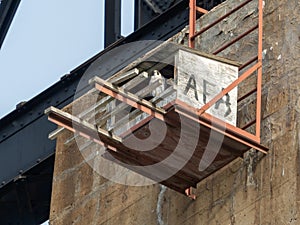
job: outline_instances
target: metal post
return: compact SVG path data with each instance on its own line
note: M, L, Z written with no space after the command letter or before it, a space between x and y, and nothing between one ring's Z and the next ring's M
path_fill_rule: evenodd
M140 26L141 28L141 14L140 16L141 12L141 0L135 0L134 11L135 12L134 19L134 30L137 30Z
M121 36L121 0L105 0L105 38L104 42L105 46L106 47L118 40Z
M189 17L189 46L190 48L194 48L195 46L194 41L195 40L191 38L193 37L195 33L196 19L196 0L190 0L190 4L189 6L190 10Z
M22 224L36 224L35 217L32 207L31 200L28 192L28 188L26 178L21 176L20 179L15 182L15 187L17 202L20 219Z
M258 69L257 72L257 97L256 116L256 136L259 140L260 143L260 139L261 119L261 107L262 83L262 61L263 35L263 0L257 0L259 1L258 5L259 11L259 18L258 37L258 63L260 63L261 65Z

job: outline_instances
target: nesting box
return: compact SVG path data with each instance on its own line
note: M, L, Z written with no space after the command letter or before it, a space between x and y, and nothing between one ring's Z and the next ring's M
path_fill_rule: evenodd
M90 80L90 84L99 91L106 95L97 97L94 105L80 113L80 117L63 112L52 107L47 111L50 120L97 143L103 145L108 150L103 154L104 158L121 165L142 175L182 193L189 187L196 187L198 182L226 165L236 158L241 156L252 147L264 151L268 150L257 142L247 138L243 131L237 132L235 128L237 113L237 89L234 89L220 99L204 113L199 113L199 109L207 103L225 88L238 78L238 64L222 58L202 53L180 45L170 44L163 44L143 56L107 80L96 77ZM71 124L76 124L76 128L71 128Z
M220 58L213 59L212 56L208 57L200 53L197 53L181 49L180 48L175 56L176 82L177 98L191 106L199 109L210 101L214 97L238 78L238 67L236 64ZM227 94L214 105L209 108L206 112L232 125L236 126L237 114L237 87Z

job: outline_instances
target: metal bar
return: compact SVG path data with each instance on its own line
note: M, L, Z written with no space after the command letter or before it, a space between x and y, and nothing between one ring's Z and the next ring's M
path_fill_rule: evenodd
M258 57L259 56L256 56L254 57L239 67L239 71L243 70L245 68L254 62L257 61Z
M119 100L128 104L135 108L139 109L146 113L155 117L161 120L164 120L164 118L162 114L158 108L153 107L153 106L149 108L145 103L146 101L138 101L132 98L123 94L120 94L102 86L98 84L95 84L95 88ZM139 104L142 103L143 102L143 104ZM149 105L148 103L147 105ZM152 105L151 103L150 105Z
M100 107L114 100L115 99L110 96L106 96L104 97L94 105L90 107L86 110L77 115L79 118L83 118L87 120L88 120L92 117L87 117L87 113L88 114ZM143 72L136 77L129 81L121 87L124 88L126 91L127 89L129 90L139 84L143 81L148 77L148 74L145 72ZM58 128L49 134L49 139L53 140L65 129L62 127L60 127ZM104 108L102 109L101 109L96 113L100 113L104 111L106 109ZM75 139L78 135L75 134L74 136L70 141Z
M14 184L15 186L15 190L17 202L17 205L19 210L19 214L22 218L22 223L25 224L35 224L35 216L33 210L32 204L32 200L30 197L29 192L28 183L25 176L21 176L19 180L16 180Z
M197 122L225 135L226 136L243 144L251 148L253 148L257 150L263 152L261 153L267 154L267 150L263 146L259 145L259 141L257 137L253 135L252 136L254 137L248 138L252 135L251 134L239 128L233 126L222 121L222 123L226 125L227 129L227 130L231 130L230 128L228 129L228 127L232 127L235 129L232 131L237 132L239 132L240 135L247 139L249 139L258 144L256 145L244 140L237 136L229 133L210 124L204 121L198 119L197 117L189 115L189 114L176 109L176 111L185 116ZM207 114L205 114L200 117L206 117L209 115L211 118L211 115ZM214 121L217 121L217 118L214 118ZM246 133L246 137L245 135Z
M143 113L143 112L137 109L136 109L132 112L131 112L120 120L115 123L109 130L110 131L114 130L113 131L115 132L121 128L125 125L129 125L133 119L130 120L130 118L134 118L134 119Z
M102 92L130 105L135 108L139 109L146 113L155 117L161 120L164 120L163 114L167 112L163 109L155 107L152 103L151 103L143 99L139 99L136 95L134 95L131 93L126 93L122 90L119 87L118 89L112 86L112 85L97 77L93 78L95 79L90 80L90 84L91 83L95 82L95 88Z
M206 104L203 106L198 110L198 114L200 115L203 113L213 105L219 100L233 89L239 84L243 81L259 68L262 66L260 62L258 62L244 73L237 79L233 82L226 88L224 89L217 95Z
M225 123L225 127L229 132L226 133L230 133L230 132L234 134L234 136L239 136L239 135L250 140L254 142L259 143L259 141L256 136L246 131L241 129L241 128L234 126L219 119L207 113L204 113L200 116L203 118L204 118L209 121L213 121L213 126L219 125L219 126L223 127Z
M197 12L205 14L209 12L209 11L200 7L196 6L196 8Z
M195 40L191 38L195 35L196 29L196 0L190 0L189 5L189 11L190 9L189 16L189 46L190 48L194 48L195 46L194 41Z
M116 122L113 126L109 131L118 129L123 126L123 125L129 121L129 119L133 117L133 116L136 117L143 113L143 112L137 109L136 109L132 112L131 112L126 116L120 120ZM156 104L162 100L164 100L167 96L171 95L174 91L174 88L171 86L163 92L157 96L156 96L152 99L149 101L151 102L155 104Z
M241 129L244 130L248 128L256 123L256 119L252 121L242 127Z
M91 107L90 107L86 110L80 113L80 114L76 116L80 118L85 118L87 115L88 114L94 110L95 110L99 107L106 103L110 102L110 101L114 100L113 98L109 96L105 96L105 97L101 99L101 100ZM49 139L54 140L64 129L64 127L59 127L48 135L48 137Z
M221 47L217 50L214 52L212 53L215 55L221 52L227 48L243 38L258 28L258 25L257 25L253 27L249 30L243 33L239 36L234 39L228 43Z
M238 98L237 102L239 102L245 99L257 91L257 88L254 88L254 89L244 95L239 98Z
M176 99L175 105L176 103L177 107L175 110L176 112L177 108L178 108L181 113L182 110L180 109L182 109L192 116L201 121L204 119L207 121L213 121L213 126L217 128L221 128L221 130L224 130L224 128L235 135L235 136L239 136L240 135L250 140L258 143L258 140L256 136L250 133L232 125L228 123L227 123L220 119L215 117L210 114L206 113L204 113L199 116L197 113L197 109L193 107L188 105L184 102L180 101L181 100Z
M125 103L120 103L119 105L115 107L110 111L109 111L104 115L99 118L100 120L99 125L98 123L96 124L100 127L103 126L106 122L106 120L113 116L114 116L119 113L127 107L129 106ZM150 85L149 85L145 88L139 91L134 95L136 95L141 98L143 98L145 97L156 88L160 86L161 84L162 83L158 80Z
M95 88L102 92L115 98L121 101L124 101L130 103L130 105L136 108L137 108L137 106L142 108L148 112L155 113L155 112L161 114L159 115L167 113L164 109L156 107L151 103L150 102L143 99L141 99L137 96L129 92L124 91L124 89L113 86L112 84L98 77L95 77L88 82L91 84L95 84Z
M256 137L260 139L261 119L261 106L262 102L261 98L262 94L262 67L259 67L257 73L257 97L256 116ZM259 0L259 6L258 4L259 12L259 22L258 41L258 61L262 66L262 62L263 40L263 0Z
M89 133L94 133L98 136L99 135L115 142L122 142L122 138L119 137L95 126L72 115L56 108L54 107L49 107L49 108L45 110L45 114L48 114L48 119L52 122L69 130L74 133L76 132L77 133L81 136L86 138L106 147L108 147L113 150L116 149L112 146L110 146L99 140L97 136L96 138L92 136ZM75 124L76 128L73 128ZM86 131L90 131L89 132L88 134Z
M190 39L192 40L196 39L194 38L200 35L206 31L220 22L224 19L231 15L233 13L237 11L252 1L253 0L248 0L246 1L230 11L223 16L218 19L211 24L205 27L198 32L191 36Z
M141 12L141 3L140 1L142 0L134 0L134 30L137 30L140 26L141 28L141 20L140 22L141 18L140 20L141 14L140 16Z
M118 40L121 36L121 0L105 0L105 38L104 42L106 47Z
M54 123L59 126L63 127L68 130L74 133L77 133L82 136L89 139L90 140L93 138L91 138L83 133L78 131L71 126L65 124L56 119L49 116L48 119L50 121ZM94 138L93 141L99 144L104 145L104 143L102 142L98 142L98 140L94 140Z

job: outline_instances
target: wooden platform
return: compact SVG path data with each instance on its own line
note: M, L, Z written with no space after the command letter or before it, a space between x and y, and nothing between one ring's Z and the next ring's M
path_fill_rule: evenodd
M226 99L221 101L223 109L214 110L211 115L204 110L200 110L203 105L212 98L221 90L223 84L219 87L218 77L230 84L232 79L231 75L237 76L237 65L230 61L198 52L182 46L174 46L162 45L116 74L106 81L96 76L89 81L96 93L101 93L90 108L72 103L79 110L79 114L73 115L53 107L46 110L50 120L61 127L48 136L53 140L64 128L74 132L75 136L81 136L88 139L87 145L92 142L105 146L107 150L103 155L103 157L164 185L183 194L191 187L195 187L199 182L228 164L235 159L242 156L247 151L252 148L267 154L268 149L261 145L258 137L235 126L237 110L237 96L232 92ZM231 117L223 116L229 107ZM205 67L201 67L202 59ZM215 94L212 88L217 88ZM148 149L146 145L153 146ZM194 75L194 70L199 73ZM210 80L213 76L216 80ZM221 111L222 117L218 116Z
M121 138L110 136L110 134L87 123L83 123L78 118L54 108L50 108L47 113L52 121L58 124L59 120L67 128L76 127L76 131L102 141L107 148L107 152L102 157L118 163L140 174L167 186L172 189L184 194L186 189L190 187L194 187L203 179L225 166L238 157L243 157L241 156L252 147L230 137L232 134L231 129L215 126L211 128L212 122L204 117L196 117L190 109L174 103L169 105L163 121L150 116L141 121L132 129L132 133ZM156 120L156 126L159 128L163 123L167 125L167 132L165 138L157 147L150 151L137 151L127 147L128 141L133 136L142 139L149 137L149 121ZM215 156L212 161L204 171L199 171L200 161L205 159L203 154ZM264 151L268 149L259 144L246 139L243 135L235 134L235 137L252 145ZM199 135L195 133L195 123L199 125ZM168 173L173 175L166 180L162 180ZM149 165L156 164L155 169Z

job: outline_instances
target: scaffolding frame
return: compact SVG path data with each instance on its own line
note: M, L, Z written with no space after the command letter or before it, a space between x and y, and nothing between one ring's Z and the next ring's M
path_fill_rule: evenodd
M224 89L201 108L196 109L177 99L173 102L169 103L168 107L163 108L156 107L150 102L122 89L111 83L96 77L90 80L90 84L98 91L104 93L111 99L116 99L148 114L149 117L132 128L134 130L138 129L153 118L170 122L167 113L171 111L171 105L177 114L181 114L194 121L212 130L214 130L237 142L266 154L268 149L260 144L261 115L262 93L262 49L263 27L263 0L258 0L258 10L259 8L258 24L213 52L215 56L252 32L258 29L258 50L257 55L239 67L239 71L248 68L237 79ZM257 70L257 81L256 88L247 93L237 100L242 101L257 92L256 113L256 119L252 121L241 128L227 123L205 112L223 97L245 80L256 72ZM122 144L122 140L126 135L118 136L112 135L112 133L64 112L52 107L45 111L48 114L49 120L62 127L49 136L56 137L63 129L67 129L91 141L106 147L108 150L117 151L117 146ZM196 12L204 14L209 12L197 6L195 0L190 0L189 42L189 48L195 48L195 38L211 28L235 12L254 0L247 0L230 11L209 25L203 28L199 31L196 31ZM190 198L195 199L196 197L192 192L192 188L187 188L184 193ZM246 129L255 124L255 134L249 133ZM102 141L97 141L97 136L101 137ZM77 126L73 127L74 120Z
M202 116L206 111L218 101L232 90L238 86L239 84L252 75L257 71L257 81L256 88L247 93L243 96L238 99L238 102L243 100L247 98L256 92L257 94L256 111L256 115L255 119L241 128L233 126L230 126L233 131L237 133L242 133L245 137L250 139L260 144L261 136L261 116L262 94L262 57L263 51L262 47L263 33L263 0L258 0L258 24L257 24L248 30L224 45L212 53L214 55L218 54L226 49L249 34L258 29L258 50L257 55L239 67L239 71L243 70L248 66L255 62L257 62L249 68L233 82L229 86L225 88L217 95L207 103L198 110L198 116ZM196 31L197 12L204 14L208 12L206 9L201 8L196 5L196 0L190 0L189 33L189 48L195 48L195 39L202 34L213 27L218 24L223 20L239 10L254 0L247 0L234 8L224 15L220 17L210 24L202 28L198 31ZM255 124L255 135L254 135L244 130L248 128Z

